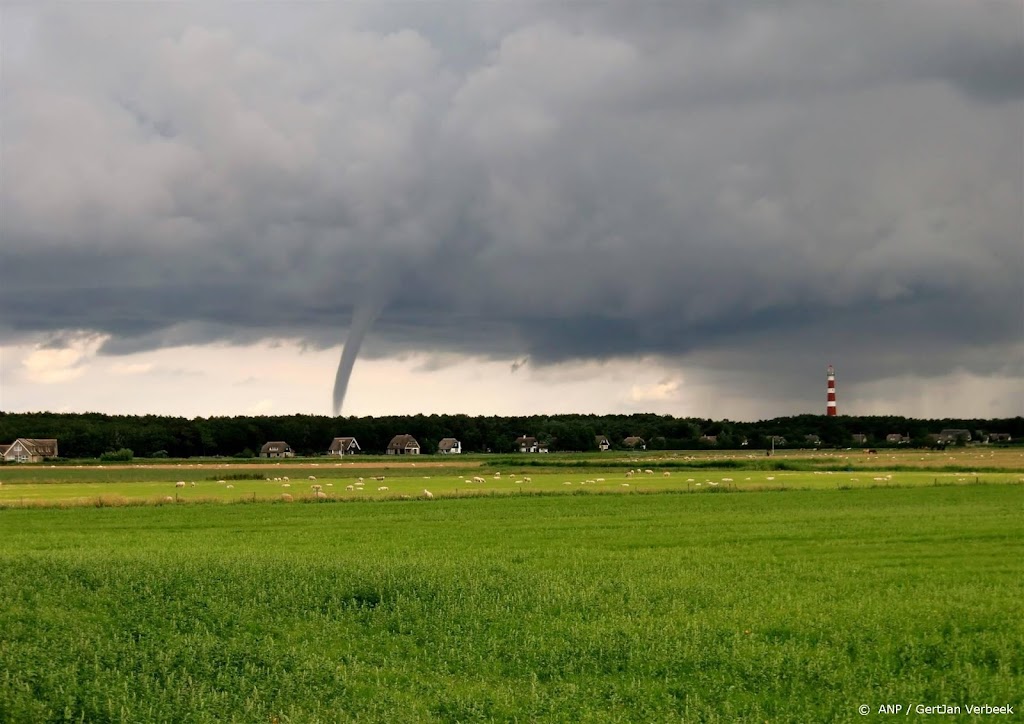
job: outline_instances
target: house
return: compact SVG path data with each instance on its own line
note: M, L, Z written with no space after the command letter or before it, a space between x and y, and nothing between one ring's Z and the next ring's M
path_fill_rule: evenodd
M699 439L700 441L709 445L717 445L717 435L710 435L704 434Z
M519 453L535 453L539 452L539 445L537 439L531 436L521 436L514 441Z
M814 445L816 446L822 444L819 436L815 434L806 434L804 437L805 443L810 445Z
M623 441L623 446L635 449L638 448L642 450L646 450L646 444L643 438L635 436L628 436Z
M886 435L886 442L892 444L907 444L910 442L910 438L909 434L904 435L900 433L891 433Z
M951 428L941 430L938 434L938 441L948 444L952 444L961 441L965 443L972 440L971 433L965 429L955 429Z
M854 444L861 445L866 444L868 438L866 434L861 433L851 434L851 438Z
M387 448L386 453L390 455L416 455L420 454L420 445L410 434L400 434L392 438Z
M350 454L356 454L362 450L354 437L335 437L327 450L327 455L333 455L342 456Z
M608 438L604 435L595 435L595 441L597 448L601 451L607 451L611 448L611 444Z
M58 457L58 445L56 439L41 439L19 438L7 446L0 445L0 454L5 462L41 462L46 458Z
M283 458L294 457L295 453L286 442L279 441L268 442L263 445L260 450L259 457L268 458Z
M461 447L461 442L454 438L442 438L438 445L438 452L442 454L459 454L462 452Z
M1011 435L1008 433L989 433L989 439L990 443L1006 443L1011 442Z

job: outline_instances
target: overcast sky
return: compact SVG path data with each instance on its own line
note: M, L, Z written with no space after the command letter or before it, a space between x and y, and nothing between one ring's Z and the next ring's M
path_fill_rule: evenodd
M666 3L440 2L203 4L55 3L0 6L0 409L185 414L330 413L334 370L354 311L362 304L382 308L356 363L344 414L638 412L740 419L824 411L825 365L837 366L840 413L926 416L1024 415L1024 6L1017 0L898 0L886 3L723 0Z

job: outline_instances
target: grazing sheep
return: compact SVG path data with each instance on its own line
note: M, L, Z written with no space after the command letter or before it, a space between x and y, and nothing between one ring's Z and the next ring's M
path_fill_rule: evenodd
M500 472L495 472L494 475L495 478L500 478L501 476L501 472L499 471Z
M587 481L590 482L605 482L605 479L603 478L597 478L593 481Z
M473 478L473 482L477 483L481 483L481 484L485 482L484 478L480 476L474 476Z
M523 481L527 483L533 482L531 481L533 480L529 477L525 477L524 475Z
M185 486L185 482L183 481L179 481L175 483L175 487L178 488L184 488Z
M570 481L567 481L563 482L563 485L572 485L572 482Z
M668 477L672 474L668 471L666 471L662 473L664 477Z
M630 484L628 483L622 483L621 486L624 487L630 487Z
M346 491L354 491L354 489L355 489L353 485L349 485L347 486L346 487Z
M429 490L425 489L424 488L423 493L423 494L426 499L431 500L435 497L434 496Z
M316 481L317 480L316 476L314 476L310 475L309 477L308 475L308 479L312 481Z
M379 481L383 481L385 480L385 476L383 475L379 475L381 476L376 476L375 475L374 480Z
M234 487L234 486L230 484L226 486L226 489L233 489Z
M290 488L290 483L282 483L282 487L288 488L289 486Z
M317 492L316 490L315 497L319 500L326 499L327 497L326 493L322 491L318 490Z
M380 492L387 491L389 491L389 487L387 486L379 486L377 490Z
M281 478L283 479L281 480L288 481L289 481L289 477L285 476Z
M724 478L723 477L722 482L733 482L733 479L731 478Z
M363 482L363 478L362 477L358 477L356 481L362 483Z
M631 478L633 475L634 474L632 470L629 470L625 475L626 478Z
M174 502L174 498L170 496L166 496L162 499L164 503L172 503Z
M227 482L224 480L219 480L217 481L219 484L223 484Z
M293 502L293 498L291 495L287 493L283 493L281 496L281 500L284 502Z
M328 487L333 487L333 483L328 482L326 485Z

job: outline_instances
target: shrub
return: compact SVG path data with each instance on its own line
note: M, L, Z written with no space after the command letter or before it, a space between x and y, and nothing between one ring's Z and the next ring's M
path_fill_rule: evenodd
M116 451L109 451L101 454L100 461L105 462L128 462L132 460L134 456L133 450L126 448L122 448Z

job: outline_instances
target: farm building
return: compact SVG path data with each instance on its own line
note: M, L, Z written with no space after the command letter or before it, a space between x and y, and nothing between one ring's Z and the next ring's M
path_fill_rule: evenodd
M261 448L259 456L263 458L285 458L294 457L295 454L291 447L284 441L274 441L265 443Z
M892 444L907 444L910 442L910 438L909 434L904 435L900 433L891 433L886 435L886 442Z
M611 448L611 444L607 436L603 435L595 435L595 442L598 449L602 451L607 451Z
M971 441L972 437L970 431L963 429L950 429L942 429L938 434L938 442L942 443L951 444L961 441L965 443Z
M868 438L866 434L861 433L851 434L851 438L854 444L861 445L866 444Z
M327 454L341 456L358 453L362 450L354 437L335 437L327 450Z
M56 439L41 439L19 438L9 445L0 445L0 454L5 462L41 462L46 458L58 457L58 445Z
M643 438L635 436L628 436L623 441L623 446L635 449L638 448L642 450L646 450L646 444Z
M454 438L442 438L438 445L438 452L442 454L460 454L462 451L460 441Z
M539 444L536 438L531 436L521 436L514 441L519 453L535 453L539 452Z
M387 448L386 453L390 455L416 455L420 454L420 445L410 434L401 434L394 437L390 442Z

